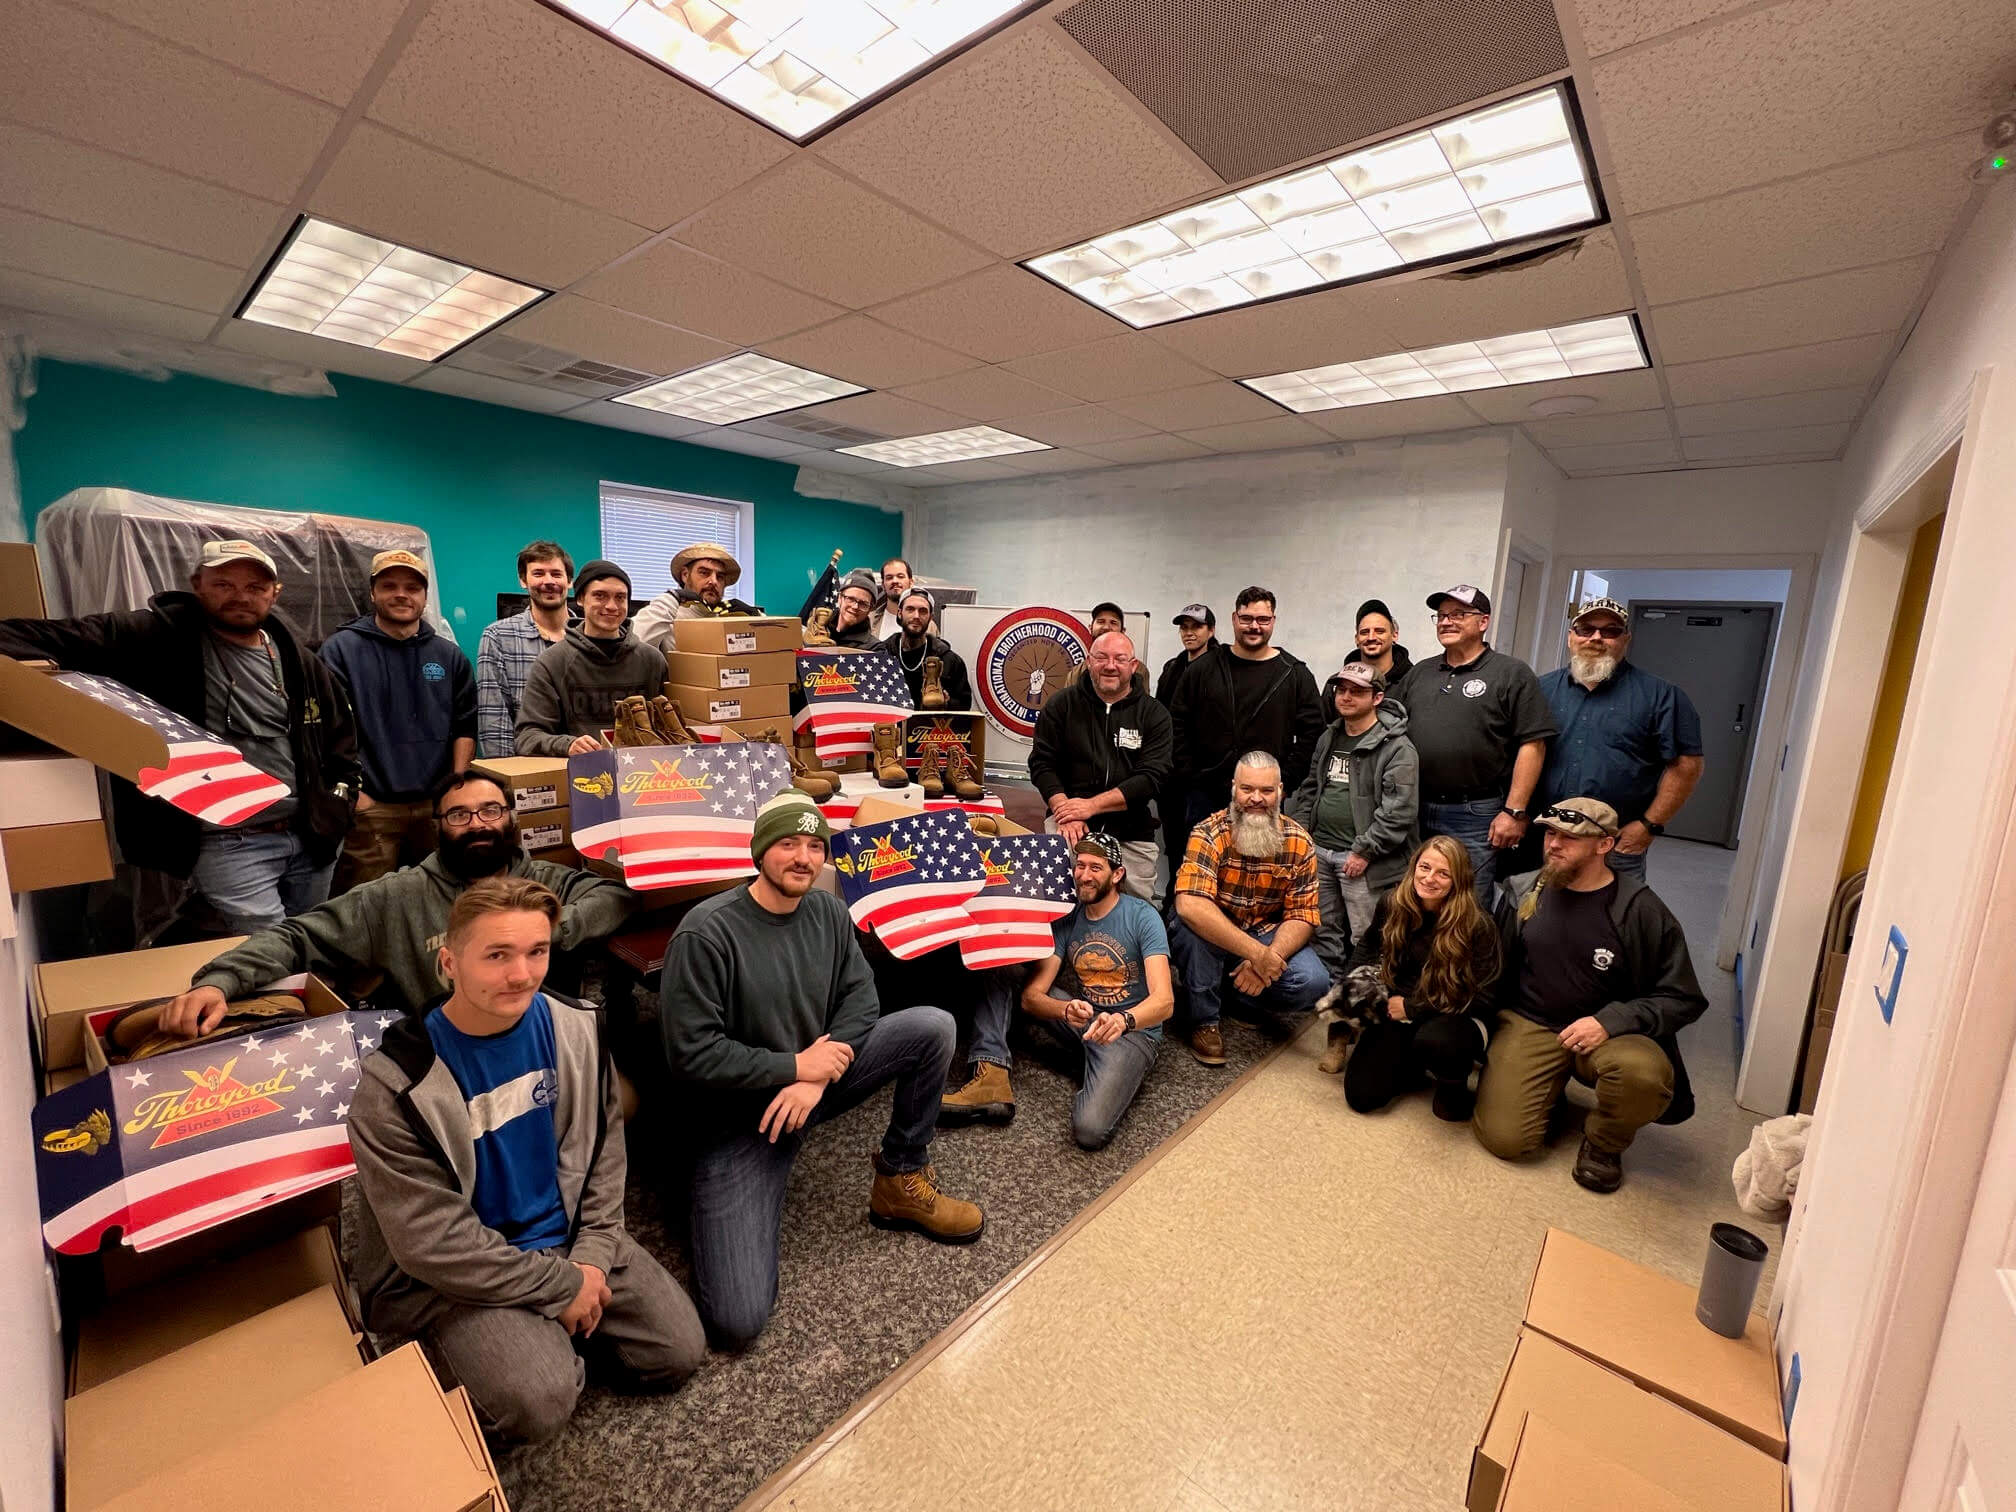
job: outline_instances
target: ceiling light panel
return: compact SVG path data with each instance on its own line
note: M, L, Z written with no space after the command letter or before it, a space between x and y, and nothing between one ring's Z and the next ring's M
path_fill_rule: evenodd
M1029 261L1026 266L1138 328L1445 259L1552 231L1595 225L1604 217L1565 86L1556 85L1468 115Z
M982 425L838 449L844 453L901 467L917 467L1051 449L1049 445L989 426Z
M1243 380L1245 385L1297 414L1411 398L1538 382L1649 366L1634 314L1624 313L1551 328Z
M790 137L800 141L970 41L1002 18L1028 7L1029 0L552 0L558 7Z
M433 362L543 296L546 291L306 216L240 312L239 318Z
M748 353L719 361L618 397L615 402L656 410L715 425L726 425L866 391L865 388L758 354Z

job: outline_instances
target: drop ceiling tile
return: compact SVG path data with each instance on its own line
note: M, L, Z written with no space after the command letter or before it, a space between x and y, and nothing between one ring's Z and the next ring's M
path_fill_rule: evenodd
M974 367L974 359L892 327L868 316L848 315L821 327L761 344L765 354L820 373L873 388L886 389L909 383L923 382Z
M12 269L0 268L0 304L68 317L112 328L174 337L191 341L202 341L217 322L214 315Z
M1241 385L1223 380L1219 380L1113 401L1109 407L1153 429L1169 431L1189 430L1213 425L1274 418L1282 415L1282 407Z
M422 360L272 326L233 319L215 339L215 344L230 350L298 363L332 372L347 373L384 382L399 383L427 371L430 365Z
M810 462L831 455L824 450L806 447L802 442L789 442L766 436L737 431L731 428L707 428L688 437L694 443L716 449L781 460L796 458Z
M1434 275L1407 282L1369 285L1381 301L1376 319L1380 327L1396 336L1398 347L1415 348L1542 328L1633 308L1634 300L1614 232L1606 228L1593 231L1553 255L1519 265L1483 272Z
M1140 464L1193 458L1213 454L1209 448L1173 435L1152 435L1107 442L1085 444L1081 449L1090 454L1121 464Z
M582 396L498 378L445 365L434 365L407 386L513 408L551 413L578 408L583 404Z
M1592 414L1551 419L1526 420L1524 427L1530 439L1543 448L1653 441L1671 439L1671 423L1665 409L1614 414Z
M1828 462L1838 460L1834 453L1791 453L1762 457L1689 461L1684 464L1687 470L1711 470L1721 468L1749 467L1787 463Z
M574 291L597 301L708 336L746 346L829 321L843 312L837 307L668 241L662 241L629 258L617 267L590 276Z
M686 439L713 428L704 424L667 413L601 400L587 405L570 413L567 418L669 439Z
M548 289L564 287L644 242L652 233L615 217L581 207L366 123L357 125L311 197L310 209L337 222Z
M245 272L239 268L192 257L20 211L0 209L0 264L49 277L220 315L234 303Z
M1016 433L1057 446L1074 446L1089 442L1120 440L1150 435L1154 428L1100 406L1080 405L1017 417Z
M1661 360L1671 365L1894 330L1903 323L1925 283L1933 262L1930 256L1653 309L1651 322Z
M560 294L539 303L496 329L515 339L534 342L596 361L662 376L673 375L737 353L738 347L572 295Z
M1107 401L1197 384L1213 377L1209 369L1194 364L1147 334L1128 332L1076 347L1021 358L1004 365L1015 373L1086 401Z
M1880 158L1667 211L1633 217L1630 223L1634 254L1649 301L1655 305L1935 252L1943 243L1971 189L1965 167L1982 149L1972 132Z
M836 452L823 452L816 458L803 461L800 466L812 466L821 470L876 477L885 482L902 484L907 487L915 481L906 474L916 471L897 468L889 464Z
M1018 474L1029 475L1078 471L1101 468L1110 465L1107 460L1074 449L1059 448L1045 451L1020 453L989 460Z
M1724 403L1681 406L1675 412L1681 437L1852 421L1861 409L1867 389L1851 388L1782 395Z
M1522 423L1536 419L1530 405L1539 400L1566 395L1588 396L1598 400L1592 413L1617 413L1655 408L1665 403L1656 375L1648 369L1575 377L1547 382L1468 392L1461 397L1467 406L1491 423Z
M10 119L270 200L290 201L338 118L336 110L95 16L46 0L14 0L8 9L8 46L0 51L0 108Z
M965 428L971 424L969 419L946 410L888 393L871 393L850 396L810 407L809 412L821 418L871 431L886 437L897 438Z
M896 480L907 486L927 487L956 483L993 481L1023 476L992 459L975 460L901 469Z
M1006 257L1024 257L1076 242L1214 191L1221 184L1081 51L1040 18L1020 26L921 80L819 143L815 151L879 190L927 212L940 224Z
M1436 395L1407 400L1309 413L1299 417L1337 439L1366 440L1392 436L1475 429L1485 423L1456 395Z
M1679 463L1681 459L1675 443L1670 438L1663 440L1549 448L1546 454L1564 471L1575 473L1596 469L1650 468Z
M1296 295L1264 304L1193 318L1158 328L1151 338L1216 373L1230 377L1256 376L1392 353L1404 345L1384 324L1394 302L1394 294L1372 283Z
M282 227L284 212L280 205L246 196L101 150L0 121L0 203L215 261L247 268L267 254Z
M408 6L407 0L347 0L336 6L321 0L79 0L83 4L114 19L268 79L339 105L347 105Z
M1217 452L1259 451L1317 445L1332 439L1323 432L1296 416L1278 416L1271 419L1210 426L1185 432L1183 437Z
M1001 265L880 307L874 313L876 318L920 337L994 363L1086 342L1116 332L1120 323L1033 273L1016 266Z
M1573 0L1573 11L1590 57L1597 57L1623 47L1751 4L1754 0Z
M1608 187L1633 215L1893 150L1906 143L1977 129L2008 82L2009 24L2006 6L1983 0L1788 0L1600 62L1592 70L1612 165Z
M441 0L430 10L370 105L371 117L495 170L641 225L661 230L786 157L792 149L783 138L591 30L531 0Z
M1893 339L1888 335L1862 337L1771 352L1668 367L1665 373L1674 404L1685 405L1822 389L1836 389L1863 384L1875 376L1889 354Z
M1846 422L1775 430L1734 432L1715 436L1684 438L1682 444L1686 459L1699 461L1743 459L1796 454L1837 454L1848 438L1850 427Z
M1067 396L997 367L980 367L946 377L906 386L896 391L903 396L937 406L976 421L994 422L1054 409L1066 402Z

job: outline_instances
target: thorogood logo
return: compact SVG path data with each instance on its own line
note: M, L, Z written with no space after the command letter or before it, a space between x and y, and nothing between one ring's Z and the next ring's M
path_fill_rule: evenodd
M1086 660L1090 635L1086 627L1072 614L1045 606L1017 610L998 621L982 638L978 649L979 695L990 720L1005 733L1024 739L1033 738L1036 720L1045 701L1059 690L1068 674Z
M239 1058L233 1057L220 1067L209 1066L200 1071L182 1070L192 1086L178 1090L167 1090L139 1100L122 1131L134 1136L150 1129L158 1130L149 1148L156 1148L282 1111L274 1096L295 1090L292 1074L284 1065L270 1077L249 1083L239 1080L234 1073Z
M704 802L712 789L712 777L704 773L697 778L686 776L680 769L683 758L674 758L669 761L654 759L649 770L631 770L622 775L621 792L633 796L638 807Z
M94 1154L108 1146L112 1139L110 1116L107 1110L99 1109L92 1112L69 1130L53 1130L43 1135L42 1142L43 1148L53 1154L83 1153Z
M873 850L853 857L843 855L835 858L834 867L849 876L861 876L872 882L880 882L894 876L913 871L914 848L898 851L886 834L878 837Z
M614 776L606 771L589 776L572 778L572 785L575 789L587 795L607 800L614 795Z
M1013 864L997 862L991 848L982 848L981 853L981 860L985 878L984 887L1005 886L1014 872Z
M827 665L807 671L802 680L803 689L808 696L829 696L857 692L856 680L852 675L843 673L835 666Z
M796 832L800 834L816 834L820 823L819 817L809 813L799 815L796 824Z

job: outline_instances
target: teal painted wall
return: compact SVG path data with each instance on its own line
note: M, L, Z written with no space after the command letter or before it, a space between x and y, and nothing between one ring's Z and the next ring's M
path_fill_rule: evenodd
M796 613L807 589L807 573L841 548L846 566L875 565L901 550L901 516L870 507L797 495L790 464L335 374L336 398L295 398L184 375L158 382L90 367L44 360L15 448L28 520L78 486L116 486L186 500L341 514L417 525L431 536L442 606L472 658L499 593L516 589L515 554L531 538L557 538L580 562L600 554L598 483L607 480L751 501L756 505L754 592L745 581L736 592L776 612Z

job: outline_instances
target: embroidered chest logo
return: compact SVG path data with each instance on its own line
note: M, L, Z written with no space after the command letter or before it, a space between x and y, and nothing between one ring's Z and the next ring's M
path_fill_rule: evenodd
M1593 964L1598 971L1606 971L1613 963L1615 959L1615 952L1608 948L1599 947L1594 950L1593 957Z
M446 669L440 663L431 661L424 664L421 669L423 678L430 682L439 682L446 678Z
M1473 678L1466 681L1461 688L1462 694L1467 698L1474 699L1482 696L1487 690L1487 684L1482 678Z
M1114 743L1116 748L1124 750L1139 750L1142 746L1142 736L1139 728L1121 728L1114 732Z

